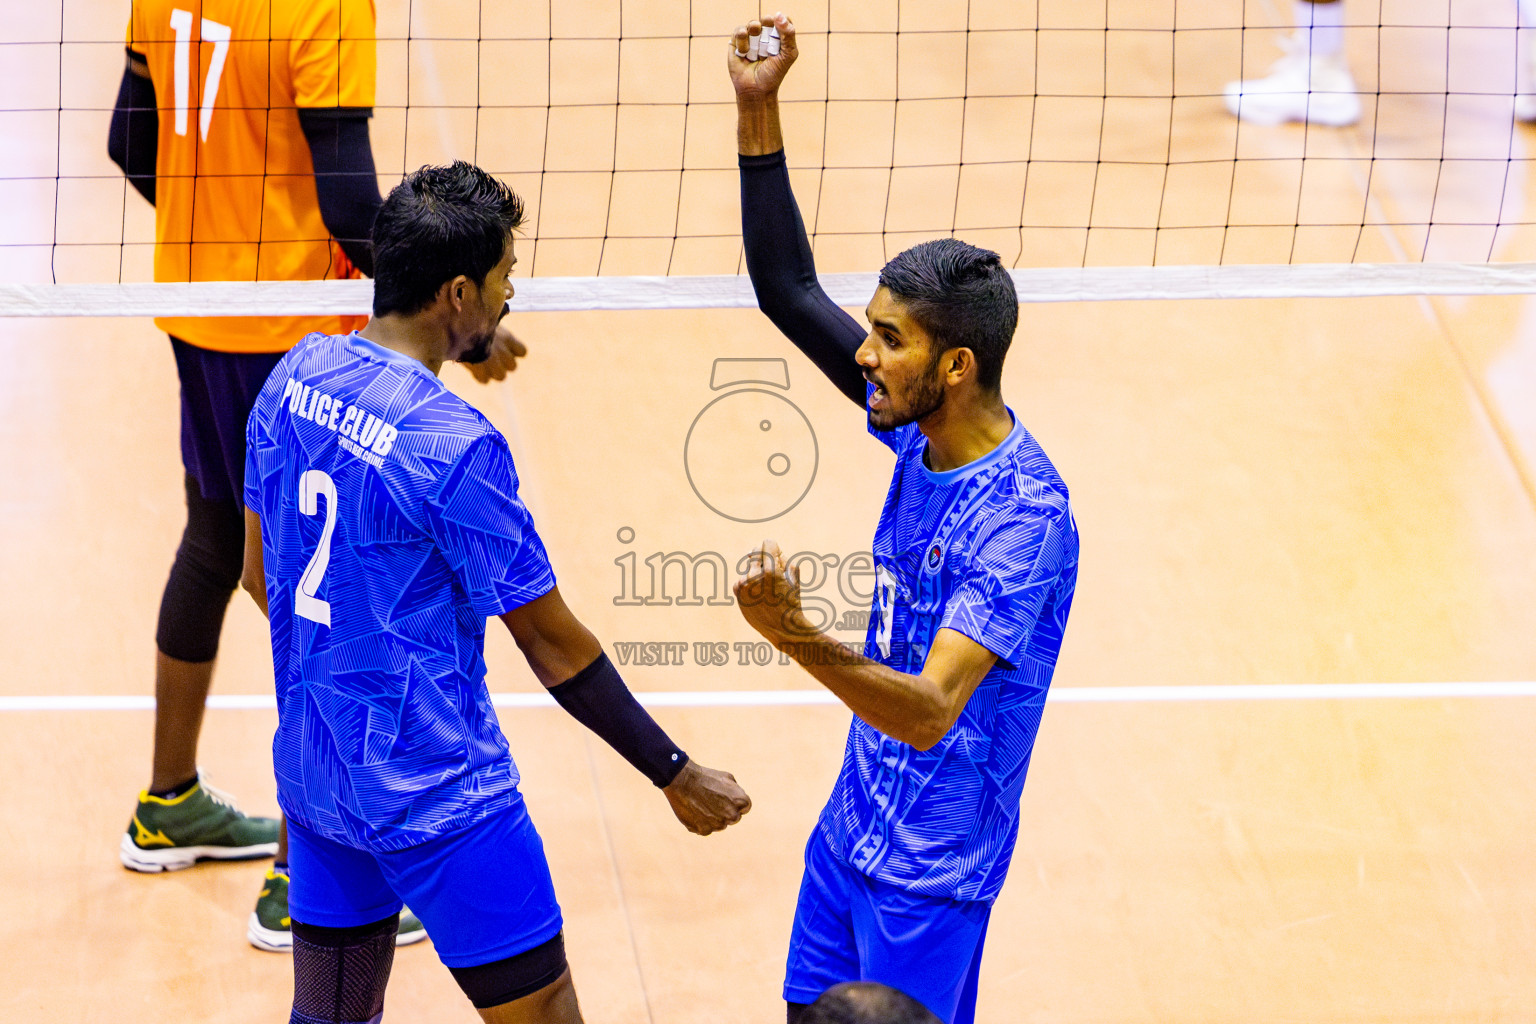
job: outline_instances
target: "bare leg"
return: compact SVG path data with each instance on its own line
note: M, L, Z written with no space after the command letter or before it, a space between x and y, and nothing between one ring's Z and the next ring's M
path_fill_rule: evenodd
M279 818L280 822L275 860L279 864L288 864L288 831L286 825L286 816L280 814Z
M570 971L567 969L558 979L546 987L520 999L478 1011L486 1024L583 1024Z
M197 771L197 749L207 696L210 689L215 661L194 663L179 660L157 651L156 670L156 702L151 791L162 791L178 785L193 777Z

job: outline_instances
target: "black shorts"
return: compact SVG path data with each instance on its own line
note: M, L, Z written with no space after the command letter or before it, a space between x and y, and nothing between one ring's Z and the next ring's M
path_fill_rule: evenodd
M243 503L246 421L268 376L285 353L230 353L201 348L171 337L181 388L181 453L186 472L196 481L203 497L210 501Z

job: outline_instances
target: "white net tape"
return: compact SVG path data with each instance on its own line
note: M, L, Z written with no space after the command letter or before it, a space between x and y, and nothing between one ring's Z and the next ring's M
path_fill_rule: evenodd
M1022 302L1339 297L1402 295L1495 295L1536 293L1536 263L1445 264L1320 264L1022 269L1011 271ZM81 284L0 284L0 317L272 316L368 314L373 284L365 279L344 281ZM757 306L749 280L741 275L535 278L518 282L513 311L532 312L607 310L749 308ZM822 274L822 286L840 306L863 307L876 288L876 273Z

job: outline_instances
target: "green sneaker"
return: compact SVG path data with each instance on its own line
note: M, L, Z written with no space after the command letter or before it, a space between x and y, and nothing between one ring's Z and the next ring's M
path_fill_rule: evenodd
M274 855L280 826L277 819L245 816L234 804L233 800L200 777L197 784L185 794L168 800L142 791L135 812L120 843L120 860L131 870L152 873L184 869L203 859L240 860Z
M286 872L270 868L266 874L262 889L248 923L247 939L257 949L274 952L291 952L293 943L288 906L289 879ZM396 941L397 946L412 944L428 938L424 926L409 910L402 910Z

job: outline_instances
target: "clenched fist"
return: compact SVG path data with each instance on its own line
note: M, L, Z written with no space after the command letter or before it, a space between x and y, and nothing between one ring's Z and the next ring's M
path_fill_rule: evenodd
M738 822L751 808L750 798L730 773L704 767L690 760L672 782L663 790L678 820L691 832L698 835L707 835Z

